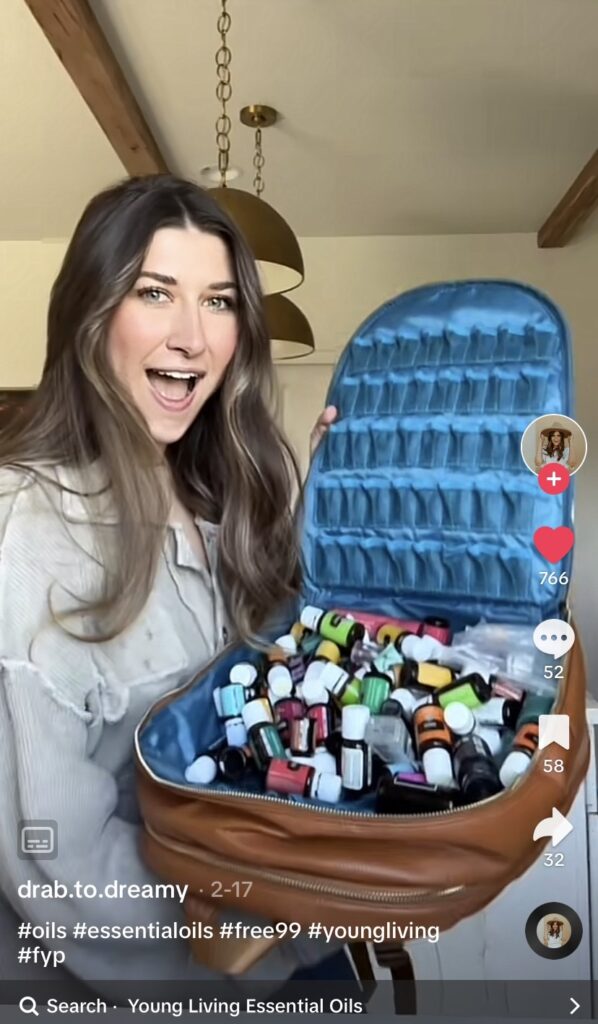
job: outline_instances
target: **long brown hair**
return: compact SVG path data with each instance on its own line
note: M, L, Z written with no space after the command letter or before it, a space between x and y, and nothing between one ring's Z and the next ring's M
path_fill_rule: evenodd
M15 423L0 435L0 464L30 469L46 481L41 464L85 467L99 459L108 479L118 532L97 531L105 577L102 594L88 599L85 609L102 623L99 634L79 638L98 642L117 635L139 616L147 601L158 566L170 502L160 464L163 458L142 416L113 372L107 354L107 336L112 315L134 284L153 235L159 228L190 225L221 238L229 250L238 287L238 344L220 387L208 400L185 435L165 450L177 495L192 512L220 525L218 570L230 616L241 638L260 645L260 630L271 613L296 595L300 580L299 552L290 496L301 480L295 457L275 422L275 380L259 280L253 257L238 230L210 196L196 184L169 174L127 179L91 199L77 225L51 293L47 326L47 352L40 386ZM63 624L78 608L55 618Z

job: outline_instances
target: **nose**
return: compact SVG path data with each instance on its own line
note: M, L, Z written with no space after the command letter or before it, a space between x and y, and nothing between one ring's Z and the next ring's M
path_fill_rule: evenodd
M195 303L190 303L180 308L174 321L171 326L171 332L166 344L168 349L183 351L189 358L200 354L206 349L206 334L205 327L202 317L201 308Z

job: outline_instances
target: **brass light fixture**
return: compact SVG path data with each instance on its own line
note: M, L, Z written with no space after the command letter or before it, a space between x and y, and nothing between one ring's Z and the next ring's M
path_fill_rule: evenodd
M295 359L311 354L315 347L314 337L309 322L301 310L281 293L267 295L264 300L265 312L271 341L273 358L277 361ZM244 125L255 129L255 151L253 163L256 172L253 183L257 198L263 203L261 198L264 188L263 170L265 162L262 147L262 128L268 127L276 123L279 114L274 108L259 104L243 107L240 113L240 120Z
M263 290L266 295L288 291L300 285L304 278L304 264L299 244L291 228L280 214L264 200L245 191L228 187L226 181L229 158L231 121L227 111L227 105L232 95L230 68L232 55L227 43L227 34L230 29L231 17L227 9L227 0L221 0L221 12L218 19L218 29L222 42L216 56L218 82L216 93L222 107L222 111L216 123L218 154L218 165L221 176L220 187L209 190L212 196L229 215L244 235L253 253L260 272Z
M313 353L315 346L314 337L308 320L299 308L282 294L273 294L264 297L264 308L271 342L273 359L280 361L300 358Z

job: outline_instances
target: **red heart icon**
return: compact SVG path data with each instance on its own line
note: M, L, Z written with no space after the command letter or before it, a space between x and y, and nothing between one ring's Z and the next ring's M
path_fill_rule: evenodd
M553 563L559 562L571 549L574 543L574 534L573 530L567 527L562 526L557 528L543 527L538 528L534 534L534 543L539 552L549 561Z

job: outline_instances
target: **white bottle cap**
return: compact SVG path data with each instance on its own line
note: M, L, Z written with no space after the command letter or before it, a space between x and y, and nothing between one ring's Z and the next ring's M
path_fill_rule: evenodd
M244 746L247 742L247 729L241 717L236 717L225 722L225 730L227 741L229 746L236 747Z
M211 757L207 755L202 755L185 769L185 777L188 782L199 784L209 784L217 777L217 766L215 760Z
M405 688L397 688L390 693L389 698L390 699L397 702L408 716L411 716L418 702L418 700L412 692Z
M318 680L326 667L326 663L324 661L314 660L308 665L304 674L304 681L313 680Z
M247 732L255 725L274 721L271 711L271 707L268 701L261 698L248 702L242 709L242 716ZM270 713L267 709L270 708Z
M523 751L512 751L505 760L499 772L500 780L505 788L509 788L520 776L526 772L530 765L531 757Z
M310 797L326 802L335 803L339 801L342 790L342 780L340 776L335 774L317 773L314 777L310 789Z
M294 638L291 634L285 634L275 640L275 644L284 650L286 654L292 655L296 654L298 649L297 644Z
M323 686L319 678L317 679L305 679L302 684L302 699L307 706L324 703L328 703L330 698L328 690Z
M337 665L331 662L327 662L318 677L318 683L328 691L335 692L337 688L342 687L349 678L349 674Z
M477 724L476 723L475 734L483 740L487 745L492 755L494 756L498 754L502 745L502 740L501 735L498 729Z
M429 784L447 787L454 785L454 780L452 764L452 760L449 751L441 747L437 747L425 751L422 758L424 773Z
M232 667L229 674L229 679L231 683L239 684L245 687L251 687L258 677L258 670L253 664L246 662L240 662Z
M300 620L301 624L310 630L315 631L321 618L325 613L323 609L308 605L301 611Z
M420 662L424 662L438 658L444 651L444 646L434 637L430 635L419 636L411 635L407 635L401 643L401 653L407 658Z
M319 748L314 753L312 761L313 765L319 772L327 774L336 774L337 770L336 760L332 754L324 748Z
M342 708L342 735L343 739L358 741L363 741L371 714L370 709L364 705L347 705Z
M473 732L476 724L475 718L471 709L461 702L451 702L444 710L444 719L446 724L455 735L462 736L466 736Z
M290 696L293 690L293 683L291 675L287 667L283 665L274 665L268 671L267 675L268 687L271 694L275 699L280 699Z

